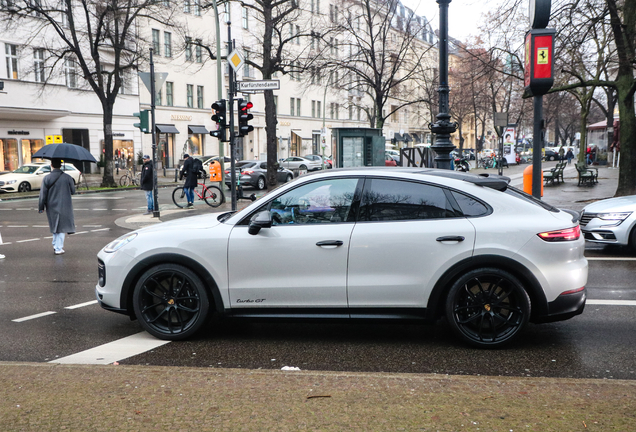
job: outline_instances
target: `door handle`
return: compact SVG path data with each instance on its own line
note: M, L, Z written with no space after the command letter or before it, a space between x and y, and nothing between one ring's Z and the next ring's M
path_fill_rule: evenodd
M316 245L321 247L324 246L341 246L343 245L343 241L337 240L327 240L323 241L320 241L316 243Z
M460 242L465 240L465 237L461 236L442 236L444 237L439 237L435 240L439 242L450 241L455 241Z

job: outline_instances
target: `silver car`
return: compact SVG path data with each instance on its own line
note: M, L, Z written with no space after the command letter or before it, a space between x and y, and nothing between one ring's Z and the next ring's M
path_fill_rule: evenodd
M602 200L588 205L583 210L580 223L585 239L590 242L631 246L636 252L636 195Z
M322 169L322 162L317 160L310 160L306 158L297 156L292 156L282 161L280 164L283 167L292 170L296 169L301 170L314 171Z

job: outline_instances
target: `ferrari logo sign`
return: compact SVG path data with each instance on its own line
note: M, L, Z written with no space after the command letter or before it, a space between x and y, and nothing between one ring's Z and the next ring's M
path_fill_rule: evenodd
M537 51L537 64L549 64L549 48L545 47L546 48L538 48Z

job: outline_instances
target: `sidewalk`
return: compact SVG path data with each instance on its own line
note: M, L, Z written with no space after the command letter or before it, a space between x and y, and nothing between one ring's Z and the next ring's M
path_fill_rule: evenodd
M138 366L95 366L0 362L0 431L143 431L147 430L284 431L310 430L331 431L412 431L416 430L455 431L461 430L488 431L636 431L636 381L521 377L458 376L427 374L364 373ZM572 167L565 169L565 183L544 187L544 200L560 207L579 210L590 201L613 196L617 185L618 170L599 167L599 184L592 186L578 187L576 170ZM520 188L523 181L522 171L529 165L505 169L504 174L510 176L512 185ZM121 223L140 225L156 223L151 216L136 215L122 218ZM162 217L169 217L170 211L182 212L187 210L161 209ZM473 170L477 175L481 172L496 173L496 170ZM492 351L492 355L501 357L502 351Z

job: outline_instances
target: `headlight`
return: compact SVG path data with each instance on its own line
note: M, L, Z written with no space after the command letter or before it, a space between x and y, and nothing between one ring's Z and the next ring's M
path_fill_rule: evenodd
M10 180L5 182L6 185L13 184L17 182L17 180Z
M597 216L600 219L604 220L608 220L623 221L624 220L632 214L632 212L610 212L606 213L598 213Z
M128 243L134 239L137 235L137 233L132 233L121 237L108 244L104 249L104 252L111 253L115 252Z

